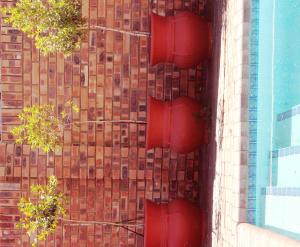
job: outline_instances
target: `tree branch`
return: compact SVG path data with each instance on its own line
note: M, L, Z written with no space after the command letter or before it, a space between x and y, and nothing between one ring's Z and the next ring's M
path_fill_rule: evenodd
M103 221L92 221L74 220L62 218L58 218L62 221L65 222L69 222L84 225L96 224L105 225L109 225L119 227L135 227L142 226L145 224L141 223L136 223L132 224L126 223L128 224L122 223L109 222Z
M100 29L106 31L111 31L120 33L129 35L139 37L149 37L150 35L150 33L149 32L135 31L127 31L114 28L107 27L103 26L91 26L90 29Z
M68 126L76 124L80 124L95 123L126 123L143 124L147 124L147 122L145 121L129 120L97 120L93 121L91 120L89 121L85 121L71 122L64 125L64 126Z

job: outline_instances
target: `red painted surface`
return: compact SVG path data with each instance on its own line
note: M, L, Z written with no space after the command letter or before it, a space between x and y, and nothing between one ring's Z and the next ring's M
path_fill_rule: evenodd
M154 65L158 63L172 63L181 68L188 68L199 64L204 60L210 59L211 53L211 25L204 18L187 11L183 11L174 16L163 17L153 13L151 15L151 33L150 64Z
M167 204L156 204L148 200L146 201L145 206L144 247L202 247L205 239L206 225L206 219L204 210L189 202L181 199L177 199Z
M208 143L208 126L206 121L201 116L203 113L203 107L195 100L188 97L179 97L173 101L167 102L162 101L151 98L148 99L147 126L147 141L146 146L148 150L155 147L169 147L174 151L180 153L188 153L194 151L202 145Z

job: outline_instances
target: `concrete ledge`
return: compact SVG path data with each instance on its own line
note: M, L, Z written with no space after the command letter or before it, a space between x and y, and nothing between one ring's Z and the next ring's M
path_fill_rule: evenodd
M287 237L276 233L272 231L258 227L257 226L246 223L240 223L237 227L237 242L238 240L237 246L242 247L264 247L268 246L273 247L298 247L300 246L300 242Z

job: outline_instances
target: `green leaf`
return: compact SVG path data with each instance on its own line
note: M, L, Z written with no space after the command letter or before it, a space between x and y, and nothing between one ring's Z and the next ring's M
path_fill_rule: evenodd
M33 148L40 148L47 153L51 151L55 152L57 149L61 148L63 139L63 132L66 124L68 124L70 118L70 114L75 111L79 111L78 106L71 101L68 101L62 108L60 114L56 114L55 108L52 104L38 106L34 105L30 107L25 107L22 111L18 116L22 123L21 125L14 127L11 131L15 138L17 143L21 144L24 143L28 143Z
M61 192L57 192L57 188L58 182L56 176L49 176L47 185L31 185L31 193L35 196L37 192L40 195L34 203L28 198L22 197L18 205L19 209L21 213L21 218L19 222L16 227L25 229L28 235L33 238L32 246L36 246L38 240L45 240L48 235L55 232L60 218L65 216L66 212L62 205L65 201L65 197Z
M31 107L25 107L19 115L19 118L22 122L22 124L12 129L11 133L15 136L17 143L22 143L26 142L34 148L41 148L45 152L54 151L61 147L62 143L63 131L63 120L57 117L53 105L45 105L37 106L35 105Z
M80 41L86 32L84 28L86 25L86 21L82 18L79 0L19 0L14 7L0 9L3 15L8 16L5 21L34 39L37 48L40 49L41 53L45 55L55 52L63 52L66 56L70 55L73 51L79 47Z

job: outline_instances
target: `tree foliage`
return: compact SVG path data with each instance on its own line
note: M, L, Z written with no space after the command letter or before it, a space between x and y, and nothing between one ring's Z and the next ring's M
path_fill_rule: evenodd
M55 111L54 105L49 104L43 105L34 105L30 107L25 107L22 111L18 116L22 123L22 124L13 128L11 132L15 137L17 143L21 144L25 142L32 146L34 148L41 148L44 152L55 151L60 148L62 144L63 132L65 125L66 120L69 118L67 112L73 111L78 112L79 108L74 104L69 100L64 106L63 110L57 115Z
M35 40L36 47L45 55L55 52L62 52L67 56L71 54L74 50L80 46L80 41L84 34L85 33L84 28L86 21L82 18L79 0L21 0L16 3L15 7L8 8L6 7L0 8L3 14L8 16L5 22L22 31Z
M44 185L31 185L31 195L37 197L36 203L29 198L22 197L18 205L20 211L22 215L20 221L17 225L17 227L25 229L28 235L33 239L32 246L36 246L38 240L45 240L48 235L54 233L58 224L60 218L66 215L66 211L63 207L63 204L66 199L63 194L56 191L58 182L56 176L50 176L48 179L48 184L43 186Z

